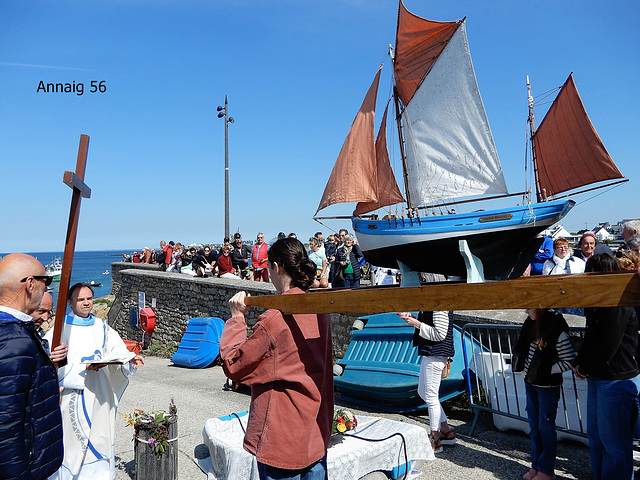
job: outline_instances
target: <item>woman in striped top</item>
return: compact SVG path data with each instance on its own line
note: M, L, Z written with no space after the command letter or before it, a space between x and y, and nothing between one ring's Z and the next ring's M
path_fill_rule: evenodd
M408 312L398 313L407 324L415 328L414 334L413 345L418 347L418 354L422 357L418 385L418 393L428 406L429 421L431 429L431 439L434 453L442 453L442 445L455 445L456 437L447 422L447 418L439 400L439 391L442 374L448 359L454 357L453 332L453 317L452 312L442 311L435 312L420 312L417 319Z
M573 368L572 362L575 356L568 334L569 327L561 314L549 309L526 309L528 317L524 322L517 344L514 361L514 372L523 371L526 393L526 407L530 429L532 463L530 470L523 475L524 480L548 480L554 477L554 469L557 445L555 422L562 381L562 373Z

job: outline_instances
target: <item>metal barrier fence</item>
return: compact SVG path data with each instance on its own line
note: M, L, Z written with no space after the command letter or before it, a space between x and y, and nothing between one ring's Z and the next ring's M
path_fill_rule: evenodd
M511 363L521 325L466 324L462 330L462 342L466 376L471 409L475 414L470 433L472 435L480 413L484 411L492 413L494 424L499 430L515 429L528 433L529 429L527 420L525 386L522 374L512 372ZM586 443L587 382L574 376L572 370L563 373L563 382L556 420L557 439L568 438ZM571 340L576 353L584 335L584 327L570 328Z

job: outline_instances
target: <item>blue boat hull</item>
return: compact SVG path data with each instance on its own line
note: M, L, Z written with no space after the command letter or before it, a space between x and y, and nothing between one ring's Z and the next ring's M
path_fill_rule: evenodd
M362 330L356 330L351 333L352 339L344 358L336 362L344 368L342 375L334 377L335 389L340 392L343 400L392 412L401 413L425 410L427 406L417 392L421 358L412 344L414 328L409 326L394 313L385 313L361 318L366 324ZM461 329L454 324L454 343L455 353L449 376L442 380L439 395L441 401L450 399L466 391L467 387L467 373L464 369Z
M186 331L181 341L177 350L170 360L177 366L189 368L204 368L212 364L219 357L219 343L225 323L222 319L213 317L207 318L199 317L188 320Z
M541 231L563 218L576 203L571 200L539 203L515 208L441 216L421 217L417 219L398 219L370 220L354 217L352 222L360 247L369 263L378 267L397 268L399 260L412 270L466 277L466 266L463 258L459 253L459 240L466 240L471 252L483 261L485 279L502 280L520 277L541 245L541 240L534 237Z

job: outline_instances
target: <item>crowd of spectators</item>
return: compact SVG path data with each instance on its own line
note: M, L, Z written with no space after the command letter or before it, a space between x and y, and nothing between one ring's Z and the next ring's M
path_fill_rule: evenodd
M267 257L270 244L281 238L298 238L294 232L287 234L281 232L268 244L264 235L261 231L253 242L245 243L240 233L234 233L233 238L225 237L222 244L191 244L186 246L179 242L161 240L157 249L145 247L139 251L123 254L123 262L142 263L157 265L161 271L187 274L200 277L238 277L249 280L270 282L267 264ZM317 265L317 275L313 287L318 288L359 286L364 261L364 257L354 237L345 229L341 229L338 234L330 234L325 241L323 233L318 231L309 240L308 257Z

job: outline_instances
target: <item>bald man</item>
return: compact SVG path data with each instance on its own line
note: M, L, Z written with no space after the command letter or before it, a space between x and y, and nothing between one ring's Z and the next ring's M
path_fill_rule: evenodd
M54 473L61 466L63 451L61 413L60 415L58 382L55 366L43 348L35 330L35 326L31 316L40 305L46 286L51 283L51 277L46 276L44 268L35 258L24 254L9 254L0 261L0 393L0 479L43 479Z
M32 315L36 327L36 331L42 343L44 348L50 356L53 362L59 362L67 356L68 350L68 346L62 343L59 345L51 352L50 346L53 339L53 327L45 332L42 325L53 317L53 298L49 292L44 292L40 305Z

